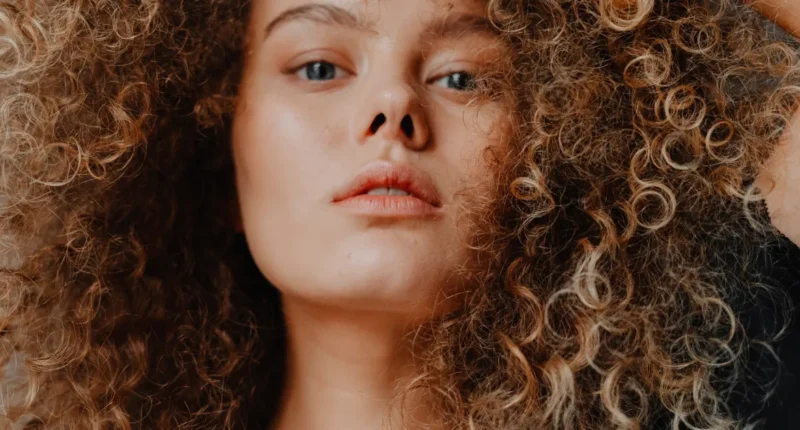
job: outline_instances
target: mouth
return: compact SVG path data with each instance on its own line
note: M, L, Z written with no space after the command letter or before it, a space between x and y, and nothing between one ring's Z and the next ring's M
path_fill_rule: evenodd
M404 216L431 215L441 212L442 205L438 192L430 179L424 173L410 165L382 160L378 160L367 165L349 182L337 192L332 201L335 205L349 209L365 215L386 216Z

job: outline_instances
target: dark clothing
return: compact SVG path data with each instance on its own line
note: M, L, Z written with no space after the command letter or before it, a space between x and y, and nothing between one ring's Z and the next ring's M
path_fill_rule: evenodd
M787 430L800 429L800 257L800 249L787 240L769 252L774 264L766 268L768 274L775 278L784 289L791 295L795 310L787 336L777 346L777 353L783 363L781 379L778 386L776 395L767 402L765 413L766 424L764 428L771 430Z

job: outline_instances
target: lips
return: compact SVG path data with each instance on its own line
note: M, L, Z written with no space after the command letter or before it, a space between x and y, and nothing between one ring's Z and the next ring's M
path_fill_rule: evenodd
M412 196L434 207L442 207L438 192L427 175L409 164L391 162L384 160L378 160L368 164L350 181L341 188L333 197L333 203L339 202L362 195L375 188L392 188L404 190Z

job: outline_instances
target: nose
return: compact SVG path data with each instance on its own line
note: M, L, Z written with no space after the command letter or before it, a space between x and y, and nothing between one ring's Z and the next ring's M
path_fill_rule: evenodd
M367 104L368 108L359 128L363 139L378 137L394 141L401 141L407 148L415 150L422 150L427 146L429 138L429 128L424 110L417 92L409 85L403 82L397 82L390 86L385 86L377 91L373 91Z

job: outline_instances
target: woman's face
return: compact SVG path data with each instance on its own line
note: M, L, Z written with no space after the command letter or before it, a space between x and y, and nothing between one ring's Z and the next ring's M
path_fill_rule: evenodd
M233 145L242 227L256 265L284 295L351 309L416 314L429 311L439 293L463 286L454 271L469 261L463 224L457 223L460 207L478 196L472 186L485 183L488 175L481 152L498 141L496 130L502 108L486 102L467 104L475 94L470 78L481 68L497 61L503 50L487 23L483 1L459 0L318 0L254 0L245 69L234 126ZM395 188L387 195L368 194L372 188Z

